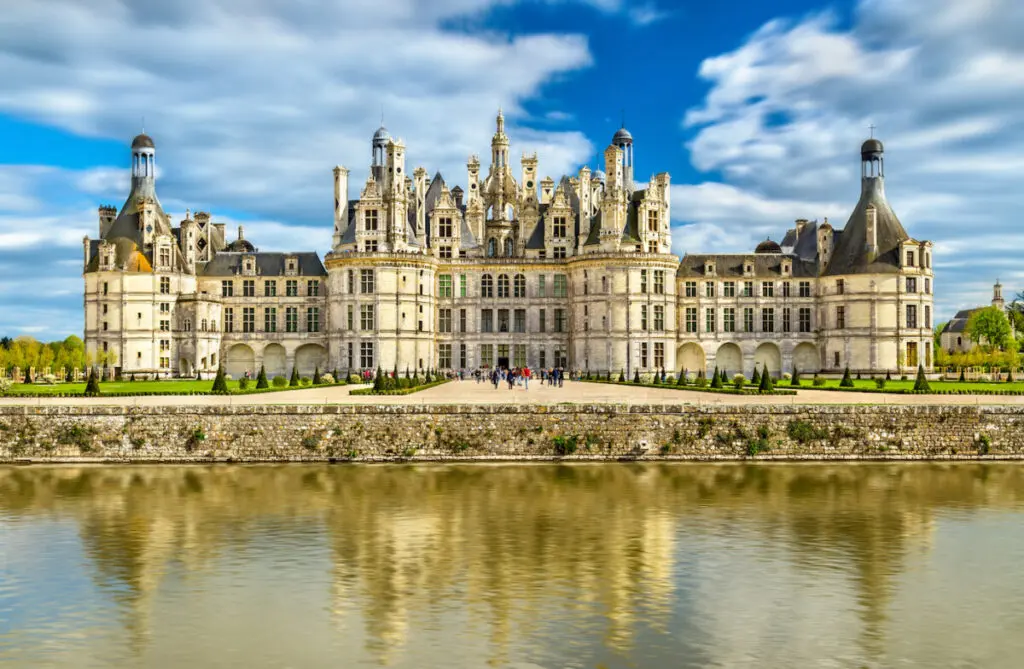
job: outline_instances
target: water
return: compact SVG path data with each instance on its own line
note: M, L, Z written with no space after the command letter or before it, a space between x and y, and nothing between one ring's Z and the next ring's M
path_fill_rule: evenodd
M519 669L673 667L1020 667L1024 649L1024 467L1011 464L601 465L88 467L0 468L0 665L15 667L509 667Z

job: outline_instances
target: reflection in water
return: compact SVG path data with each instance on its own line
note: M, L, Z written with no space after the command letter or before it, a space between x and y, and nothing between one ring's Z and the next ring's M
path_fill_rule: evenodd
M72 467L0 469L0 663L15 666L293 666L498 667L807 666L829 660L833 666L1015 666L1024 644L1013 632L1024 626L1023 534L1024 468L1014 465L653 465Z

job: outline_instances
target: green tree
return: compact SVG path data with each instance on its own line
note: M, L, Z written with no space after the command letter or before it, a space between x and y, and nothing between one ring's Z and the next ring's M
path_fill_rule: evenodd
M942 350L941 339L941 335L949 324L948 322L943 322L935 326L933 334L933 342L934 350L938 351Z
M722 388L722 381L720 372L718 367L716 366L714 370L712 380L710 386L712 388Z
M973 311L964 330L970 339L990 351L993 347L1001 349L1007 346L1012 340L1010 323L1005 313L1000 308L992 306Z
M636 370L634 376L633 383L637 384L641 384L641 380L640 375L638 370Z
M299 375L297 371L297 367L293 366L292 373L289 382L289 387L295 387L299 386L300 380Z
M850 370L848 366L844 369L844 374L840 382L839 386L843 388L850 388L854 387L854 383L851 377Z
M758 393L771 393L774 389L773 381L769 370L765 369L764 373L761 376L758 389Z
M792 375L790 383L791 386L801 386L801 382L799 369L795 366L794 366Z
M917 375L914 386L914 391L927 392L931 392L930 386L924 372L923 365L919 365Z
M85 390L83 394L86 396L93 396L91 397L99 396L101 392L95 369L91 369L88 378Z
M683 386L687 385L687 382L685 369L681 369L677 379L676 386Z
M755 364L755 369L750 381L751 385L759 387L761 382L761 375L756 365Z
M315 368L314 374L312 380L312 385L322 385L322 379L320 374L318 364Z
M229 392L223 367L218 367L217 373L214 380L211 392L215 394L226 394Z
M265 369L266 368L262 364L257 378L256 389L264 389L269 387L269 385Z

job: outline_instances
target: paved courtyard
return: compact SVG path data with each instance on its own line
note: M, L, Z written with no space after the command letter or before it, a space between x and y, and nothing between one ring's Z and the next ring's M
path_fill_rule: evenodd
M754 395L737 395L580 382L566 382L561 389L532 382L528 391L520 387L510 391L505 384L496 389L490 384L471 381L455 381L420 392L403 396L350 396L350 390L364 386L333 386L241 396L163 396L75 398L0 398L0 406L76 406L87 405L154 406L302 404L508 404L608 403L643 404L743 405L758 404L873 404L933 405L1024 405L1024 396L905 395L826 391L810 389L800 390L797 395L762 396Z

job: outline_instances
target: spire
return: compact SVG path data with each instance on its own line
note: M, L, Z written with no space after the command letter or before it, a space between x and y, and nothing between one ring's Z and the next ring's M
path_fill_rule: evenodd
M496 119L496 135L504 135L504 118L502 109L499 105L498 113Z

